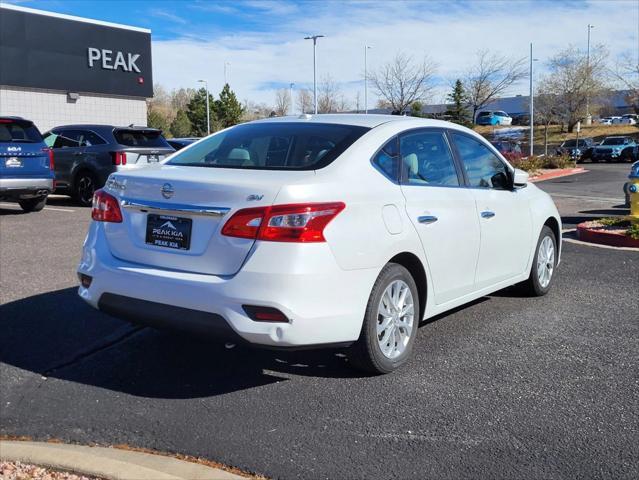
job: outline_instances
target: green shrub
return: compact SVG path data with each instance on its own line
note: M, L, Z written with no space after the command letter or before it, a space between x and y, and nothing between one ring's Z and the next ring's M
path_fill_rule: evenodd
M532 175L543 169L556 169L573 168L576 166L576 162L568 157L563 156L533 156L516 160L512 160L511 163L514 167L524 170Z

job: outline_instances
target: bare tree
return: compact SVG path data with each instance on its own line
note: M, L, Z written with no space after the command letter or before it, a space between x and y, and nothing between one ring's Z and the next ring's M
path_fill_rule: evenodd
M189 88L181 88L172 90L171 95L171 106L176 112L180 110L186 110L187 105L195 94L195 89Z
M288 89L280 89L276 91L275 104L275 112L278 116L282 116L287 115L290 109L292 102L292 100Z
M392 110L401 114L415 101L423 101L429 96L433 89L433 81L437 65L426 56L421 63L415 63L412 57L400 52L395 55L394 59L384 65L376 72L370 73L370 79L379 96L387 102Z
M298 91L297 100L297 106L301 113L303 114L307 113L311 113L313 108L313 96L311 91L307 89L302 89Z
M623 88L628 90L626 98L629 104L633 106L634 111L639 114L639 57L635 63L629 54L624 56L613 71L613 76Z
M513 84L526 76L527 72L524 58L519 59L507 57L488 50L478 50L477 55L477 62L467 71L463 84L473 116L473 122L478 111L493 100L500 96Z
M561 120L567 124L568 132L572 132L574 127L586 114L586 106L590 100L591 111L595 111L597 107L595 104L606 88L605 78L607 73L606 66L607 51L602 45L592 48L589 63L585 54L574 47L570 46L553 57L549 63L549 75L542 80L543 91L555 96L557 112L561 115Z
M249 100L245 100L243 106L243 112L242 121L250 121L269 117L272 114L276 111L271 107L263 103L257 103Z
M537 92L534 99L534 121L542 124L544 128L544 153L547 157L548 151L548 129L550 124L557 122L559 119L559 114L556 107L557 101L554 95L547 93L543 91L544 84L542 83L541 87Z
M318 113L330 113L340 111L340 103L343 98L338 85L329 74L326 74L318 86L318 96L317 100L318 106Z

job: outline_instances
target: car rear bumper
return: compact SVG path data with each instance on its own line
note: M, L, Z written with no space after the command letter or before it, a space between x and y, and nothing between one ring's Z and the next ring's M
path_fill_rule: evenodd
M26 177L24 178L16 177L14 178L0 178L0 198L11 199L17 200L45 196L49 194L53 191L53 178L32 178Z
M338 266L327 244L288 244L273 242L257 242L240 271L231 277L165 270L118 260L110 253L100 225L93 223L89 231L78 272L93 277L89 288L79 287L79 296L96 308L133 323L192 331L224 338L235 337L250 343L275 347L300 347L351 343L359 337L368 297L378 274L378 269L343 270ZM243 309L244 305L276 308L288 318L290 322L260 322L252 320Z

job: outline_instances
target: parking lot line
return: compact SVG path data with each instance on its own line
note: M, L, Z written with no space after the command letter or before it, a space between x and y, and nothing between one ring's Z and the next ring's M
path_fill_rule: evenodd
M75 210L74 209L70 209L54 207L45 206L43 210L48 210L66 212L75 212ZM0 207L15 207L18 205L17 204L6 202L0 202Z

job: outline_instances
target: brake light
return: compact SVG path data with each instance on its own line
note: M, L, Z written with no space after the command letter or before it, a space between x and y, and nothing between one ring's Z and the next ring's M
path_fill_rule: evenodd
M113 196L100 189L94 193L92 207L92 220L103 222L122 223L122 216L118 200Z
M243 309L252 320L260 322L283 322L288 323L289 319L280 311L276 308L259 306L243 305Z
M51 171L54 171L55 168L54 155L53 149L49 148L43 148L43 151L47 152L49 161L49 167Z
M127 159L126 152L111 152L113 165L126 165L127 163Z
M289 242L326 242L323 233L325 226L346 207L342 202L326 203L292 204L253 208L239 210L227 221L222 230L222 234L227 236L268 241Z

